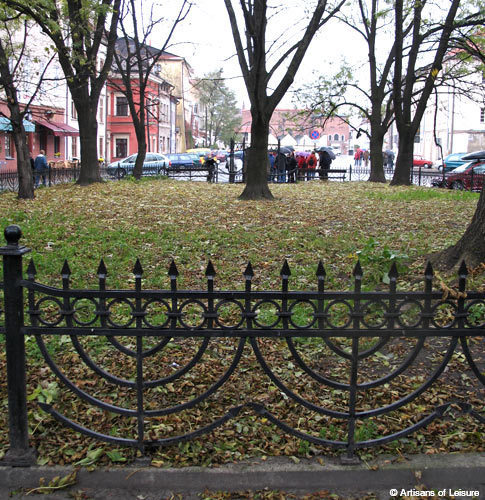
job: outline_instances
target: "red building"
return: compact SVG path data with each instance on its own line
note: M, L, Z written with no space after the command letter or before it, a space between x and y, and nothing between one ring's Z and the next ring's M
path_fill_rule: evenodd
M27 134L28 146L32 157L37 156L40 150L44 150L48 161L57 162L65 161L65 141L67 136L79 136L79 131L64 123L64 108L59 108L35 105L31 105L25 119L24 124ZM8 108L6 102L0 101L0 172L13 171L17 170L16 152L12 135Z

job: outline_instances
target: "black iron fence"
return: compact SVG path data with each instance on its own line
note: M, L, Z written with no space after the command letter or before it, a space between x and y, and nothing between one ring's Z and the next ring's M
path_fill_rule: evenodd
M102 260L97 271L98 285L96 289L71 289L71 271L66 261L61 272L62 288L40 284L36 279L37 270L31 260L23 279L22 258L30 249L19 245L21 234L18 225L5 228L6 246L0 248L3 264L4 322L0 329L6 340L10 450L2 461L12 465L28 465L34 459L28 441L25 336L34 336L47 365L62 385L90 406L133 423L133 437L90 428L72 420L52 403L38 402L42 410L61 423L92 438L145 451L152 447L164 446L191 439L211 431L248 410L255 412L266 422L310 443L345 449L344 460L354 461L356 450L401 439L440 418L452 407L466 413L481 424L485 424L483 409L459 397L437 402L413 420L398 419L401 428L390 431L384 425L377 434L367 435L358 430L371 419L395 414L431 388L445 371L452 357L459 354L465 358L479 395L485 384L483 347L475 348L485 337L485 291L467 291L467 269L464 263L460 266L458 288L455 298L443 297L443 291L433 290L433 271L430 264L426 267L423 291L398 291L397 286L398 272L394 264L389 272L389 289L385 291L363 291L362 286L363 273L359 263L355 266L353 291L337 292L326 289L326 273L321 261L316 270L314 290L294 291L290 289L291 272L286 260L281 270L280 290L260 291L253 289L254 273L250 262L243 272L242 290L217 290L215 286L216 271L210 261L205 272L207 284L204 290L185 290L178 287L178 270L173 260L168 271L170 289L142 289L143 268L138 260L133 268L134 289L114 290L107 288L107 270ZM291 423L278 414L279 405L269 408L263 400L252 400L252 391L239 395L241 402L224 410L224 414L203 425L187 420L185 433L173 435L166 423L150 430L150 422L197 407L206 412L213 396L226 387L242 359L246 344L250 346L259 367L276 393L310 415ZM88 382L85 368L77 367L73 373L83 373L75 378L66 375L48 342L56 338L71 343L80 361L103 383L122 388L131 397L114 402L112 391L103 399L100 391ZM217 363L222 368L219 376L207 386L184 401L174 385L180 383L180 394L193 370L215 346L221 346ZM429 339L439 340L438 360L426 375L413 373L412 368ZM158 373L166 363L158 358L171 346L179 349L195 339L197 346L187 358L175 357L168 373ZM102 339L118 354L109 356L109 367L102 365L84 343L86 339ZM283 343L288 353L286 375L267 353L268 344ZM396 380L401 392L384 405L379 405L372 391L384 394ZM336 364L348 366L347 378L333 374ZM131 366L133 377L123 377L118 371L126 364ZM409 370L413 385L401 387L400 380ZM317 386L312 398L305 394L305 386L312 384ZM375 370L366 369L366 363L386 361ZM320 431L315 434L311 422L318 422ZM294 376L308 378L302 386ZM150 391L159 396L153 400L147 398ZM323 346L328 352L324 356L317 346ZM246 369L238 377L248 376ZM155 358L150 370L146 366Z

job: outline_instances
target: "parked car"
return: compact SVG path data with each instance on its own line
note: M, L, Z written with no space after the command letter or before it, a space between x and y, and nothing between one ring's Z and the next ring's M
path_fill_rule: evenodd
M170 167L170 161L165 155L157 153L146 153L145 159L143 165L142 175L158 175L164 173L164 171ZM123 177L127 175L132 175L136 160L138 154L134 154L124 159L110 163L107 167L107 174L114 177Z
M433 164L432 160L428 160L419 155L414 155L413 160L413 166L416 167L420 167L431 168Z
M184 153L191 157L193 161L194 168L199 168L201 167L203 163L199 155L195 153Z
M197 166L202 166L198 155L194 154L182 154L178 153L176 154L168 154L165 156L170 160L171 164L171 170L184 169L191 169ZM197 165L194 163L197 162Z
M216 159L220 162L225 162L228 155L228 152L225 150L215 150L211 152L214 156L215 153Z
M204 163L204 161L205 157L209 154L211 154L211 150L208 148L194 148L186 150L186 153L193 153L198 155L202 164Z
M484 160L474 160L464 164L462 166L455 168L445 181L448 188L460 190L474 190L478 191L482 189L485 177L485 157Z
M461 158L467 154L468 153L453 153L444 158L442 169L443 167L445 173L450 172L456 168L468 162L466 161L468 160L464 160Z

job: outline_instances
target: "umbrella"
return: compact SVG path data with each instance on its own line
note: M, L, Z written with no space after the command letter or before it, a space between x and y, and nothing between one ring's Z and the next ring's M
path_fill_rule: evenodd
M293 150L288 147L280 147L279 150L280 153L284 154L288 154L292 152L292 151Z
M332 160L335 160L336 158L336 156L332 149L328 147L324 147L324 146L316 150L317 152L321 152L326 151L329 155Z

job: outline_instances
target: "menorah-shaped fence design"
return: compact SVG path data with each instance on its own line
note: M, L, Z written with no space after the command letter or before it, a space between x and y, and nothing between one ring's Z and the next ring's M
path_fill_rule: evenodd
M460 345L470 368L480 384L485 385L481 362L469 347L472 339L483 339L485 331L485 292L466 290L467 270L465 263L460 266L457 298L444 299L441 291L432 290L433 272L430 264L426 267L423 291L397 291L398 272L394 264L389 271L389 291L362 291L362 268L358 262L353 272L354 290L345 292L328 291L325 287L326 272L320 261L316 273L316 291L293 291L289 289L290 269L286 260L281 270L281 290L257 291L252 286L254 273L250 262L243 273L244 290L216 290L214 284L216 273L210 261L206 269L207 286L206 290L180 290L177 285L178 269L173 261L169 268L170 290L143 290L142 285L143 269L138 259L134 267L134 290L111 290L106 287L107 270L102 260L97 271L99 283L98 289L74 289L70 287L70 269L66 261L61 272L62 289L37 283L35 266L31 260L27 270L27 280L22 276L22 258L30 249L18 245L21 235L18 225L5 228L6 245L0 249L4 262L3 290L5 325L0 331L6 335L10 450L3 462L15 465L32 464L27 421L25 350L24 337L33 334L47 364L63 385L90 405L123 417L136 419L136 437L132 439L101 433L72 421L49 404L39 403L43 410L59 421L79 432L100 440L137 448L143 453L147 448L166 445L194 438L212 430L238 415L242 409L251 409L282 430L309 442L346 450L344 459L352 463L356 449L384 444L411 434L443 415L452 404L483 424L485 417L467 401L448 401L433 408L429 414L401 430L375 438L356 440L356 424L369 418L388 414L412 402L431 387L442 374ZM172 415L207 401L228 381L241 361L245 344L250 344L260 367L284 397L324 418L342 420L345 428L345 439L332 439L307 433L281 420L261 402L248 401L228 409L227 413L207 425L180 435L152 439L147 437L145 427L147 419ZM200 363L211 342L228 340L236 346L221 376L200 394L187 401L155 409L145 406L145 390L164 387L181 379ZM89 393L64 374L47 349L44 338L68 335L80 359L102 380L133 392L134 407L126 407L107 402ZM359 396L372 389L381 388L403 374L414 364L427 338L441 338L446 344L446 352L432 372L409 393L386 405L370 409L359 409ZM280 377L265 356L260 344L262 338L285 342L295 366L313 383L346 394L347 410L332 408L307 399ZM148 380L143 375L147 360L162 353L172 339L198 339L200 344L192 358L166 376ZM134 360L136 374L133 379L123 378L98 365L79 340L88 337L105 337L118 353ZM331 354L349 365L349 380L337 380L312 366L301 352L301 339L320 339ZM415 343L404 357L388 373L375 376L362 371L363 363L397 339L414 339ZM28 322L24 322L24 290L27 290ZM119 339L134 338L134 347L127 346ZM360 344L363 338L374 342L363 349ZM146 348L145 340L155 339L155 345ZM121 317L116 311L121 305L126 311ZM449 312L443 320L443 307ZM89 313L81 313L88 304ZM361 382L362 376L371 378Z

